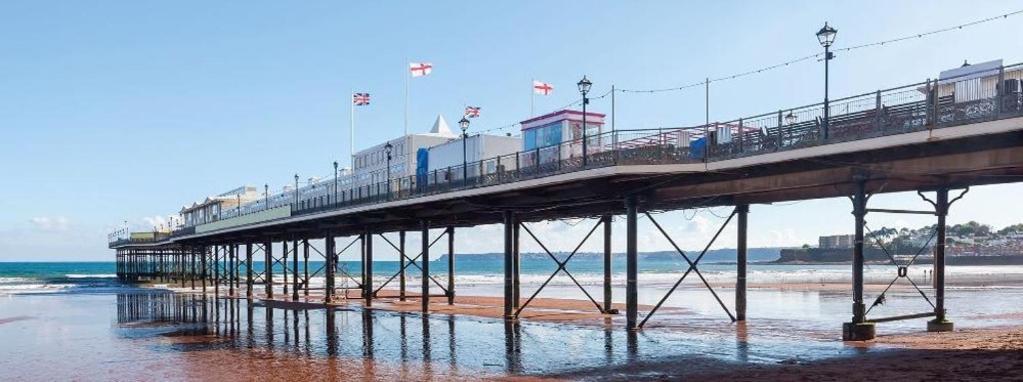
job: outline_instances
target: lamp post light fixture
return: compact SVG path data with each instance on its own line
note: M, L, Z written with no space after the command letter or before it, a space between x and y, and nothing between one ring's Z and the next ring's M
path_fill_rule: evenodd
M391 193L391 165L393 145L389 142L387 142L384 147L386 156L386 171L385 171L387 191L387 198L390 199Z
M270 208L269 203L269 188L268 184L264 184L264 209L268 209Z
M333 197L335 206L338 202L338 165L339 165L337 161L333 161L334 171L334 184Z
M463 152L463 183L467 184L468 180L467 163L467 137L468 139L467 131L471 122L467 118L463 116L459 122L459 125L462 132Z
M583 167L586 167L588 154L587 151L587 131L586 116L587 118L586 108L589 102L587 95L589 92L592 84L585 76L577 83L578 89L582 96L582 149Z
M295 190L294 188L295 196L295 210L297 210L299 205L299 176L297 173L294 175L295 185Z
M816 33L819 43L825 50L824 56L825 68L825 85L823 121L823 138L828 140L829 132L829 121L830 113L828 92L829 82L829 61L834 58L829 48L833 43L837 34L837 30L826 24Z

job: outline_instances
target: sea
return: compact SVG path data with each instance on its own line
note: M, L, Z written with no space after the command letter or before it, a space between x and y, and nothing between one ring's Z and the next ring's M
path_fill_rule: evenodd
M0 294L52 293L57 292L100 292L124 286L117 281L115 262L0 262ZM520 280L523 287L538 286L546 282L551 286L601 286L604 279L603 258L595 254L576 255L552 278L558 267L556 262L547 254L522 254ZM851 266L847 264L776 264L770 252L751 257L746 278L751 285L774 286L785 284L830 284L851 282ZM455 283L457 287L485 291L504 285L503 257L495 254L455 255ZM1023 265L947 266L946 276L951 286L959 284L977 287L1011 286L1023 283ZM639 283L642 288L656 288L671 287L689 268L689 263L679 255L647 254L639 260ZM698 273L691 273L682 285L702 284L701 278L713 285L733 285L737 276L733 253L731 258L724 256L702 261L697 266ZM374 286L397 287L400 264L397 260L376 260L374 264ZM898 267L890 264L866 264L863 277L867 283L889 283L898 273ZM916 283L925 285L932 281L932 267L928 264L909 266L907 275ZM345 272L357 279L362 265L357 261L340 261L339 288L355 281L344 276ZM612 285L619 288L625 284L625 257L616 254L612 259ZM308 267L311 274L310 287L320 287L325 283L321 273L315 273L323 267L323 261L310 261ZM447 275L446 255L430 261L431 274L439 280ZM405 265L406 278L411 286L421 278L420 262ZM274 268L275 278L283 279L284 269L279 264ZM263 263L256 261L253 270L258 273L263 271ZM564 261L566 254L553 254L560 261ZM300 262L299 273L303 274L305 270Z

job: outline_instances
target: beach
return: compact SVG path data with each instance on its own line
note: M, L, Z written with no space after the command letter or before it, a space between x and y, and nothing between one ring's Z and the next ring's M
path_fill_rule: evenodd
M258 285L255 299L217 297L174 284L122 285L97 270L34 279L22 274L18 283L7 280L0 298L0 342L15 345L0 347L0 369L5 380L484 380L654 380L684 378L699 380L802 380L891 379L912 380L949 379L1014 379L1023 349L1023 288L1013 282L975 282L972 275L949 287L947 305L957 329L954 333L925 333L923 319L878 324L878 339L861 343L842 343L840 325L849 319L849 289L839 281L815 283L779 274L751 279L747 322L734 323L699 281L686 281L638 333L624 331L624 314L602 315L577 287L560 282L542 291L513 323L503 319L499 285L461 280L453 306L442 297L432 299L430 315L423 316L414 293L400 302L394 289L385 289L369 308L354 294L327 309L320 301L321 292L315 290L298 302L285 301L280 289L275 300L265 300ZM889 289L886 301L871 316L925 311L930 307L910 285ZM669 286L652 282L640 289L641 317L661 298ZM711 284L730 310L733 289L719 279ZM992 269L950 269L952 274L981 275ZM523 285L524 300L540 286L529 281ZM805 266L818 275L831 272L832 266ZM869 283L868 296L879 294L886 284ZM623 309L621 290L616 288L615 308ZM670 279L669 274L646 277Z

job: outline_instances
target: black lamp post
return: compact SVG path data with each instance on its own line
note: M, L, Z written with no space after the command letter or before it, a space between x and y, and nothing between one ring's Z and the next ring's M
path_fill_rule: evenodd
M829 68L828 62L834 57L829 48L833 43L837 34L837 30L826 24L816 33L819 43L824 47L825 51L824 59L825 65L825 88L824 107L823 130L823 138L828 140L829 132L829 118L830 116L828 92Z
M297 173L294 175L295 185L295 191L294 189L295 195L295 208L298 209L299 203L299 176Z
M463 150L463 183L467 184L468 180L467 171L467 131L471 122L463 116L459 122L459 125L462 132Z
M386 155L386 170L385 174L386 176L387 196L390 200L391 192L391 165L393 145L389 142L387 142L384 147Z
M334 187L333 194L334 204L336 205L338 202L338 162L334 160L333 164L334 168Z
M583 167L587 166L587 144L586 107L589 101L587 95L590 90L592 84L585 76L577 83L579 91L582 95L582 110L583 114L582 119L582 145Z
M264 184L264 202L265 204L264 209L268 209L270 208L269 203L269 197L268 184Z

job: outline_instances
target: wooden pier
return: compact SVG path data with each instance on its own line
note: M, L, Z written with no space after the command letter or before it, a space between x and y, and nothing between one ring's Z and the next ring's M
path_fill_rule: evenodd
M548 284L524 296L519 283L519 249L523 239L538 242L558 267L553 275L566 274L582 290L598 314L617 314L611 303L610 243L615 233L626 238L625 328L638 331L652 318L674 289L641 316L638 304L638 220L645 216L686 261L675 287L688 278L698 279L713 294L731 321L746 320L747 221L753 204L758 211L769 211L771 203L830 197L850 197L855 243L852 253L852 319L842 327L845 340L873 339L875 323L929 316L928 331L952 330L944 305L945 218L971 186L1023 181L1023 96L1000 84L1009 79L1023 79L1023 65L1000 67L992 93L964 100L941 90L957 80L929 81L832 101L828 123L821 123L822 105L814 105L696 127L648 130L619 130L587 138L587 146L575 141L468 164L474 168L493 168L474 177L459 177L462 167L350 189L333 188L312 196L296 192L293 201L183 229L143 240L121 239L109 243L117 252L118 276L124 281L152 281L212 293L256 298L256 284L263 286L262 298L306 300L312 277L325 276L321 302L336 303L343 298L358 298L367 306L384 293L394 293L402 300L419 298L423 315L431 312L431 298L443 298L451 305L456 297L454 239L457 229L487 224L503 224L502 242L504 250L504 282L503 317L517 320ZM933 307L930 311L895 317L871 317L863 286L863 243L872 239L864 217L884 213L928 214L935 217L935 288L928 294L907 276L911 262L893 261L893 278L908 280ZM657 220L657 213L689 208L731 205L734 209L705 247L709 248L735 220L738 251L734 302L727 305L700 273L702 254L684 252ZM593 218L593 228L566 258L559 259L530 228L530 223L568 218ZM600 296L595 297L565 268L579 248L596 233L603 244L605 275ZM869 208L872 194L916 191L934 207L925 211ZM380 286L373 283L374 250L381 245L392 248L400 255L400 271ZM429 259L439 253L447 254L447 277L431 273ZM418 294L413 296L405 279L410 268L422 275ZM361 263L358 276L338 266L347 259ZM612 217L625 218L625 232L612 232ZM420 232L421 242L410 245L405 239L408 232ZM326 262L321 269L310 269L309 258ZM849 218L845 216L817 216L822 219Z

